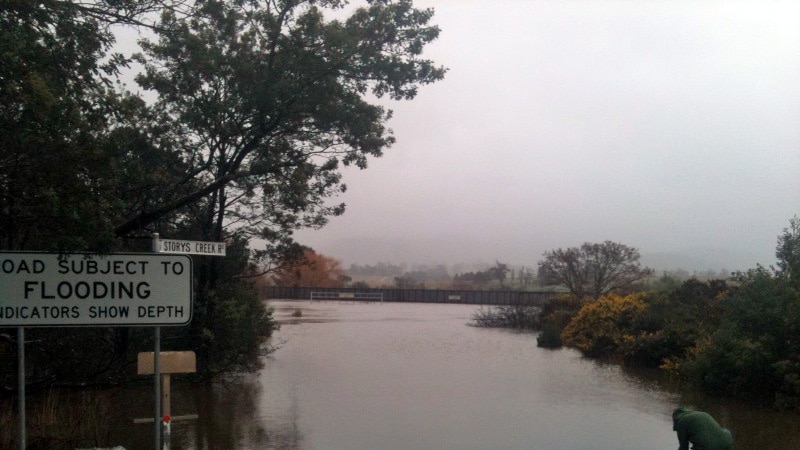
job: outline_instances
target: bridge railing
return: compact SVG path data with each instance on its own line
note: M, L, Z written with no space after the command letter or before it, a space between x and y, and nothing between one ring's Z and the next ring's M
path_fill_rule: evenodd
M379 301L383 303L383 292L341 292L319 291L310 291L310 301L319 300L317 301L324 300L357 301Z
M400 289L396 288L376 289L330 288L296 287L268 286L263 289L263 295L269 299L310 299L313 291L315 300L320 296L325 294L329 295L352 294L354 300L359 300L356 295L376 294L381 293L385 302L413 302L471 304L494 305L522 305L541 306L545 300L558 294L556 292L550 291L529 292L525 291L509 291L445 290L423 289Z

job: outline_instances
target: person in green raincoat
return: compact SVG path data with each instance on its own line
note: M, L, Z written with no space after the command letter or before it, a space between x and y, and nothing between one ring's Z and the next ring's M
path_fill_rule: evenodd
M673 430L677 432L677 436L680 444L679 450L689 450L689 444L692 443L692 450L732 450L733 439L730 431L720 426L710 414L700 411L696 411L689 407L678 407L673 413Z

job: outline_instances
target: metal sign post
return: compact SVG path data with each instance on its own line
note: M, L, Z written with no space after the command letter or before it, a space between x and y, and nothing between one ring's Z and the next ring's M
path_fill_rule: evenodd
M160 363L160 327L156 326L154 329L154 354L153 358L154 362L154 450L159 450L161 446L160 442L161 438L161 408Z
M163 446L166 447L166 440L168 432L167 422L197 419L197 414L180 415L176 416L172 414L171 405L171 374L196 372L196 354L192 351L162 351L159 356L161 379L161 416L164 421ZM140 352L137 356L137 375L154 375L155 371L154 364L154 352ZM133 423L148 423L154 420L153 418L135 418Z
M186 255L135 253L114 253L103 255L87 253L0 252L0 291L4 296L0 310L0 327L17 327L19 438L21 450L26 448L25 375L25 327L110 326L155 326L155 343L154 366L156 374L156 414L160 414L160 326L186 326L192 319L192 259ZM156 450L159 450L160 433L156 433Z
M26 412L25 367L24 348L25 332L24 327L17 327L18 379L18 409L19 441L19 446L20 450L26 450Z
M160 327L156 325L154 335L154 353L153 357L154 389L154 450L160 450L161 446L162 430L164 434L164 442L165 448L169 448L170 434L170 426L169 411L164 412L162 401L162 380L160 364ZM226 244L222 242L209 242L166 239L159 239L159 233L152 233L152 251L155 253L185 255L226 256ZM164 387L168 393L169 388L168 384ZM169 383L168 375L164 382Z
M161 446L161 420L161 402L160 369L160 327L155 325L154 332L154 353L153 357L154 377L154 427L153 431L154 435L154 450L159 450ZM159 244L158 233L153 233L153 237L152 248L153 252L157 253L159 249Z

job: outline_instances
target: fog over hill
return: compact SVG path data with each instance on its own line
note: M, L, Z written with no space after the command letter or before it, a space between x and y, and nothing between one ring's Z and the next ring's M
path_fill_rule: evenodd
M353 264L371 265L382 262L411 267L418 264L432 266L442 264L452 271L456 265L471 270L485 268L499 261L515 266L535 267L545 251L560 247L545 248L533 244L505 245L489 241L479 242L443 240L435 241L430 240L363 238L337 240L315 248L315 250L340 260L345 268ZM765 252L755 253L739 252L731 250L704 248L649 252L640 248L641 263L660 272L666 270L672 271L681 269L691 272L748 270L759 264L767 266L774 263L773 251L769 247ZM579 246L582 241L561 247Z
M398 141L382 158L370 160L368 170L344 170L346 213L319 230L297 232L298 241L347 264L377 262L443 264L502 261L515 265L535 265L544 251L609 240L638 248L644 263L656 269L738 270L773 264L776 238L800 210L800 81L800 2L772 1L713 2L496 0L415 0L415 6L435 8L434 22L441 27L441 37L426 49L425 56L449 68L444 81L422 88L411 102L384 102L395 113L389 123Z
M663 252L642 254L641 260L642 264L660 271L686 270L690 272L701 271L710 271L718 272L724 270L730 272L755 268L757 264L768 266L774 262L774 258L769 258L758 261L758 256L717 249L703 249L693 253L688 250L684 253L677 253Z

